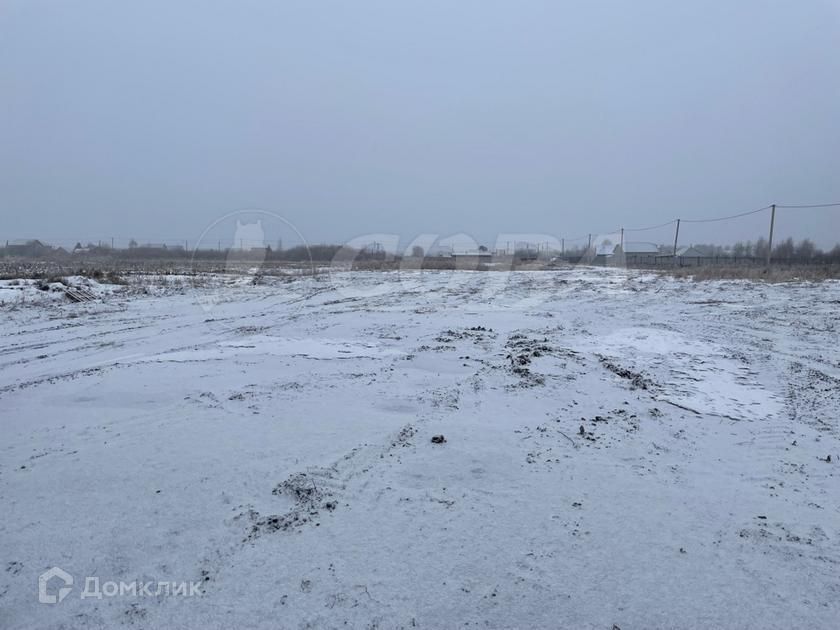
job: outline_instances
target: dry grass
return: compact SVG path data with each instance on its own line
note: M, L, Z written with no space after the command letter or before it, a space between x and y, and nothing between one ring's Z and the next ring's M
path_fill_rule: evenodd
M558 267L539 261L521 261L513 259L495 260L490 264L469 258L459 259L448 257L433 257L421 258L404 258L397 260L379 261L365 260L352 262L352 269L364 271L388 271L401 270L476 271L501 272L515 270L544 270Z
M797 281L818 281L840 278L840 265L772 265L768 268L761 266L714 266L689 267L666 269L656 269L661 273L680 278L689 278L696 281L741 279L774 283Z

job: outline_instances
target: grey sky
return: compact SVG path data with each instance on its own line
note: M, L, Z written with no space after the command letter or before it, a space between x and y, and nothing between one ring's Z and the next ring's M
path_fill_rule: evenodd
M499 232L545 232L562 238L622 226L645 226L675 218L725 215L769 204L840 200L840 4L835 1L776 2L759 0L562 2L558 1L202 2L175 1L153 2L4 0L0 6L0 236L72 240L105 238L196 239L212 221L236 208L259 207L285 216L310 241L340 241L368 232L398 233L408 240L421 233L468 233L491 242ZM823 244L840 240L840 211L808 211L796 231L791 211L780 218L780 233L814 237ZM686 243L762 236L764 216L729 224L685 227ZM633 237L668 241L671 229Z

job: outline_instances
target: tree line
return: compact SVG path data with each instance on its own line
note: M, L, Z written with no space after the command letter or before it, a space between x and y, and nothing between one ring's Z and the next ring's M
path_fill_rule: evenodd
M182 245L141 245L132 240L128 248L114 248L105 243L77 244L72 250L51 246L36 239L25 242L0 246L0 256L32 258L61 261L76 259L81 256L112 259L221 260L230 259L287 262L331 261L336 259L362 261L381 261L393 257L379 247L355 249L333 244L299 245L283 249L261 248L243 249L239 248L189 249ZM790 237L773 245L772 260L776 262L840 264L840 243L825 252L811 240L806 238L796 242ZM705 257L753 258L762 261L766 258L769 243L764 237L754 241L738 241L732 245L698 244L691 246ZM538 252L516 250L515 257L544 258L560 255L559 251L542 250ZM585 254L585 247L568 248L564 252L566 257ZM660 255L673 254L673 245L659 245ZM423 248L414 246L411 257L424 257ZM483 246L479 251L488 251Z

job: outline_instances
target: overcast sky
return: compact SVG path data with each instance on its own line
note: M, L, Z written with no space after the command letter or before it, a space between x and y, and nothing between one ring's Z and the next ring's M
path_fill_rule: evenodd
M0 238L80 239L196 239L216 219L238 208L261 208L287 218L308 241L343 241L369 232L396 233L408 241L422 233L466 233L493 243L498 233L527 232L569 237L620 227L642 227L676 218L714 217L777 203L840 201L840 3L834 1L680 0L595 2L454 0L323 2L311 0L250 2L1 0L0 5ZM780 230L826 243L840 240L840 210L804 212L798 230L791 210L780 217ZM684 228L686 243L762 236L767 222L763 215L734 222ZM670 239L670 228L648 234L656 242Z

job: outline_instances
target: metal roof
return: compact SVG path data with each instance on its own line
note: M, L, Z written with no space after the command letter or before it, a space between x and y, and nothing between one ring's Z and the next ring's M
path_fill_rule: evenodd
M625 254L659 254L659 247L656 243L638 242L625 242L623 246L623 250Z

